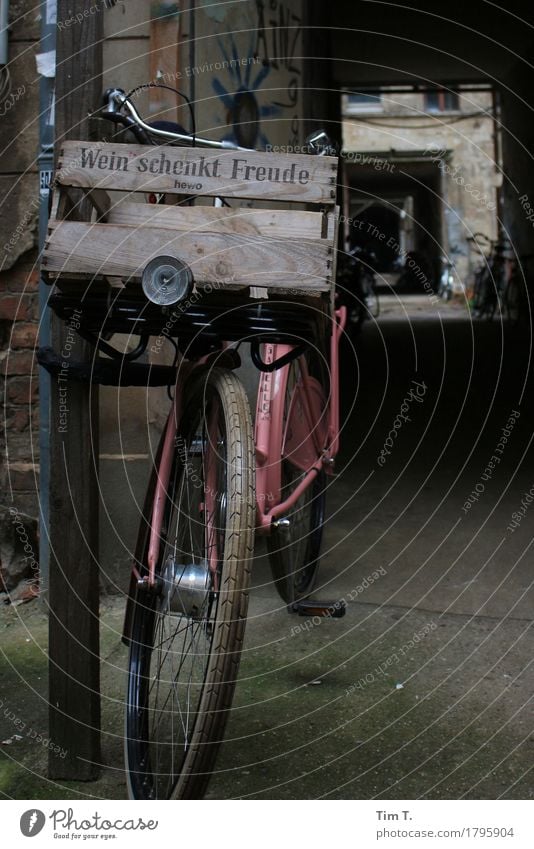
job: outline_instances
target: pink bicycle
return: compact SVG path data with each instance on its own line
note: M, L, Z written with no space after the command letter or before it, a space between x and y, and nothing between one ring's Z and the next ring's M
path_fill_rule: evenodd
M244 388L231 369L230 354L181 364L174 398L146 498L133 571L126 632L130 647L126 727L126 759L130 793L133 798L200 798L205 791L224 730L235 687L246 622L254 532L266 534L273 577L283 601L290 603L307 596L313 587L318 567L326 496L325 476L331 468L338 446L337 350L344 317L336 314L328 359L316 354L313 347L293 358L302 346L269 342L263 345L262 366L274 366L273 370L263 371L260 382L254 430Z
M326 477L331 472L339 443L338 351L345 320L345 308L335 309L328 297L296 301L285 296L256 299L226 290L186 300L192 286L188 266L173 256L157 255L144 267L142 289L125 286L114 298L103 324L98 325L100 304L94 306L100 346L104 331L140 333L142 342L131 358L145 348L150 335L161 333L165 305L182 301L180 310L173 313L171 337L176 337L176 379L172 406L154 460L136 545L123 636L129 647L125 748L129 796L137 799L200 798L204 794L224 732L235 687L244 635L255 533L265 535L276 589L289 607L308 597L317 576L325 511ZM77 238L76 268L92 268L92 264L80 265L83 243L91 253L107 238L110 248L101 252L110 274L123 273L144 233L136 230L117 267L117 238L128 239L127 224L143 215L143 204L132 204L116 211L90 188L90 196L97 205L97 223L88 225L55 220L47 253L47 264L64 271L71 259L60 254L63 237L68 251ZM147 170L148 159L124 145L114 145L110 155L93 154L91 162L82 147L84 171L76 158L68 168L63 157L63 182L92 186L102 173L94 163L115 169L109 178L126 180L130 154ZM191 142L178 127L157 130L145 124L124 92L109 92L105 116L130 128L141 142L168 141ZM250 344L252 361L260 373L254 426L246 393L235 371L241 361L236 346ZM326 257L334 252L336 227L329 211L318 213L298 213L302 228L317 220L321 244L316 254ZM172 168L172 151L155 148L151 160L155 172ZM326 196L335 199L335 158L324 163ZM58 292L52 305L67 318L69 295ZM91 324L91 296L86 296L83 305L84 326ZM299 172L303 186L309 172L291 166L287 180ZM309 143L329 152L323 133ZM194 138L208 147L222 144ZM150 238L161 238L151 223ZM168 211L173 217L194 212ZM96 176L88 175L88 161ZM328 248L323 233L330 232Z

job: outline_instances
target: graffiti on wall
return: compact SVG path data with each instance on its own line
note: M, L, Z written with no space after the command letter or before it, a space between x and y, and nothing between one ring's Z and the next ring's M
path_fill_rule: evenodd
M204 130L214 137L234 141L244 147L265 147L271 144L298 144L300 140L302 67L302 0L247 0L223 5L216 16L208 13L207 8L199 10L195 47L197 74L195 82L195 102L202 105L202 123Z
M274 0L268 3L263 0L256 0L258 12L258 26L256 52L266 67L273 68L285 75L287 79L281 96L273 95L272 106L279 109L284 121L289 122L287 143L297 145L300 140L300 102L302 87L301 45L302 41L302 20L299 5L294 4L290 7L285 3Z

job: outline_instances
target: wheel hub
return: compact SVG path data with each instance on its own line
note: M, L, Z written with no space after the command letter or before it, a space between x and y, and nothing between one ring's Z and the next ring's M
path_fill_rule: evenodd
M193 619L201 618L205 609L210 589L210 571L207 561L185 564L177 562L172 554L166 560L162 576L163 586L163 606L168 613L181 615Z

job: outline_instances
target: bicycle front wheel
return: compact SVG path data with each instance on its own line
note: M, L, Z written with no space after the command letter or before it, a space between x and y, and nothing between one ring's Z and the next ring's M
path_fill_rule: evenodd
M289 510L273 524L267 543L270 565L276 588L283 601L290 604L309 595L314 586L319 565L324 522L326 495L326 476L322 469ZM317 351L310 349L308 354L295 360L287 367L282 388L284 400L282 429L281 492L282 501L289 498L307 473L298 460L303 438L309 438L311 429L321 434L320 440L324 440L327 423L327 403L328 395L324 357ZM316 421L303 424L303 380L308 380L308 389L315 399Z
M126 766L130 798L140 799L203 798L227 722L237 676L246 620L255 517L254 458L251 418L245 392L235 375L222 369L214 369L191 383L184 396L184 412L176 439L174 462L168 489L160 549L157 590L137 590L131 630L126 716Z

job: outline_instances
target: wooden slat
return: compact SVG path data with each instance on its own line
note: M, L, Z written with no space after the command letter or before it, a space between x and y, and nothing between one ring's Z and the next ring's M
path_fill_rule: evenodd
M249 199L334 204L338 158L305 155L201 149L165 146L154 147L139 145L112 144L81 142L64 142L60 158L57 179L63 185L133 191L232 197Z
M327 291L330 287L327 281L331 250L327 242L301 240L297 241L239 234L200 233L174 233L169 230L144 228L142 234L136 229L108 224L91 224L63 221L54 224L45 248L44 266L48 272L97 274L138 279L149 260L159 255L172 255L185 261L191 268L197 285L218 283L229 286L260 286L283 289L294 288Z
M340 206L335 206L332 212L326 216L327 220L327 234L326 238L330 241L337 247L337 238L340 215Z
M323 224L323 213L313 212L282 210L263 210L243 208L230 209L226 208L169 206L126 202L122 202L109 209L107 220L110 224L171 229L183 232L207 231L219 233L250 235L261 235L275 238L296 239L321 239ZM328 228L329 232L328 242L333 244L333 226Z

